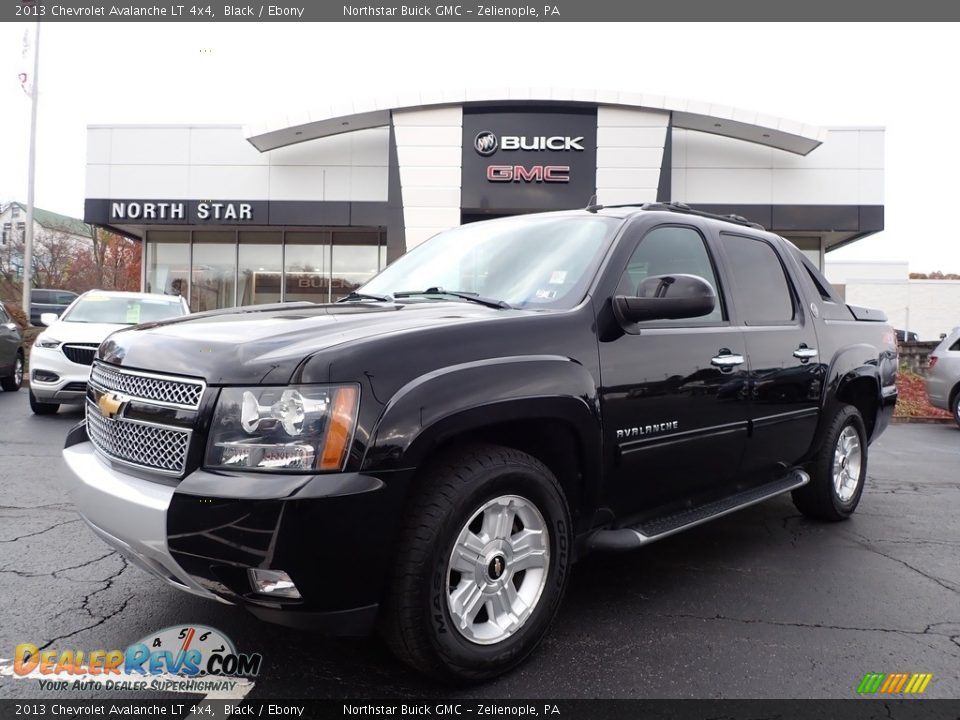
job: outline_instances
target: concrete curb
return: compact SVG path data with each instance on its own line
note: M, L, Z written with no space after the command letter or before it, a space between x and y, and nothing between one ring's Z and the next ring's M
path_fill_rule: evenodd
M892 418L892 423L897 424L950 424L954 423L953 418L929 417L895 417Z

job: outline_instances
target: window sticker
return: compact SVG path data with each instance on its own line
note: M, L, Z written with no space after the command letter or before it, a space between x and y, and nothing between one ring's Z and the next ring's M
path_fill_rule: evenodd
M126 321L128 323L138 324L140 322L141 310L141 306L138 304L131 304L127 306Z
M567 275L567 271L557 270L552 272L549 280L549 284L563 284L566 280Z

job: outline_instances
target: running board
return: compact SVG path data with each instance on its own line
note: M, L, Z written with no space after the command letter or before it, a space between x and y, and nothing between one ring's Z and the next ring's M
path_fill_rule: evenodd
M794 469L784 477L776 481L699 506L661 517L630 527L597 531L587 540L587 550L627 550L638 548L708 521L734 512L803 486L810 481L809 475L801 469Z

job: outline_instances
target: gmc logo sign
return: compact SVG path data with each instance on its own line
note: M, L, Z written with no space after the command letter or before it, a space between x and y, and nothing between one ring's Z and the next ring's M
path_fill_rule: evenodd
M518 183L522 182L529 183L570 183L570 165L535 165L528 167L521 165L491 165L487 167L486 176L487 180L491 182L509 183L513 182Z

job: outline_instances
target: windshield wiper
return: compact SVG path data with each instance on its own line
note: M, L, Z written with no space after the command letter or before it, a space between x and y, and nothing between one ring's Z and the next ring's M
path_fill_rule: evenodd
M394 298L402 298L423 295L441 295L454 297L498 309L513 309L510 304L502 300L486 298L477 295L479 294L460 291L451 291L436 287L430 287L425 290L419 291L401 291L394 293Z
M393 302L393 296L385 295L352 291L346 296L338 300L338 303L351 301L352 300L373 300L381 302Z

